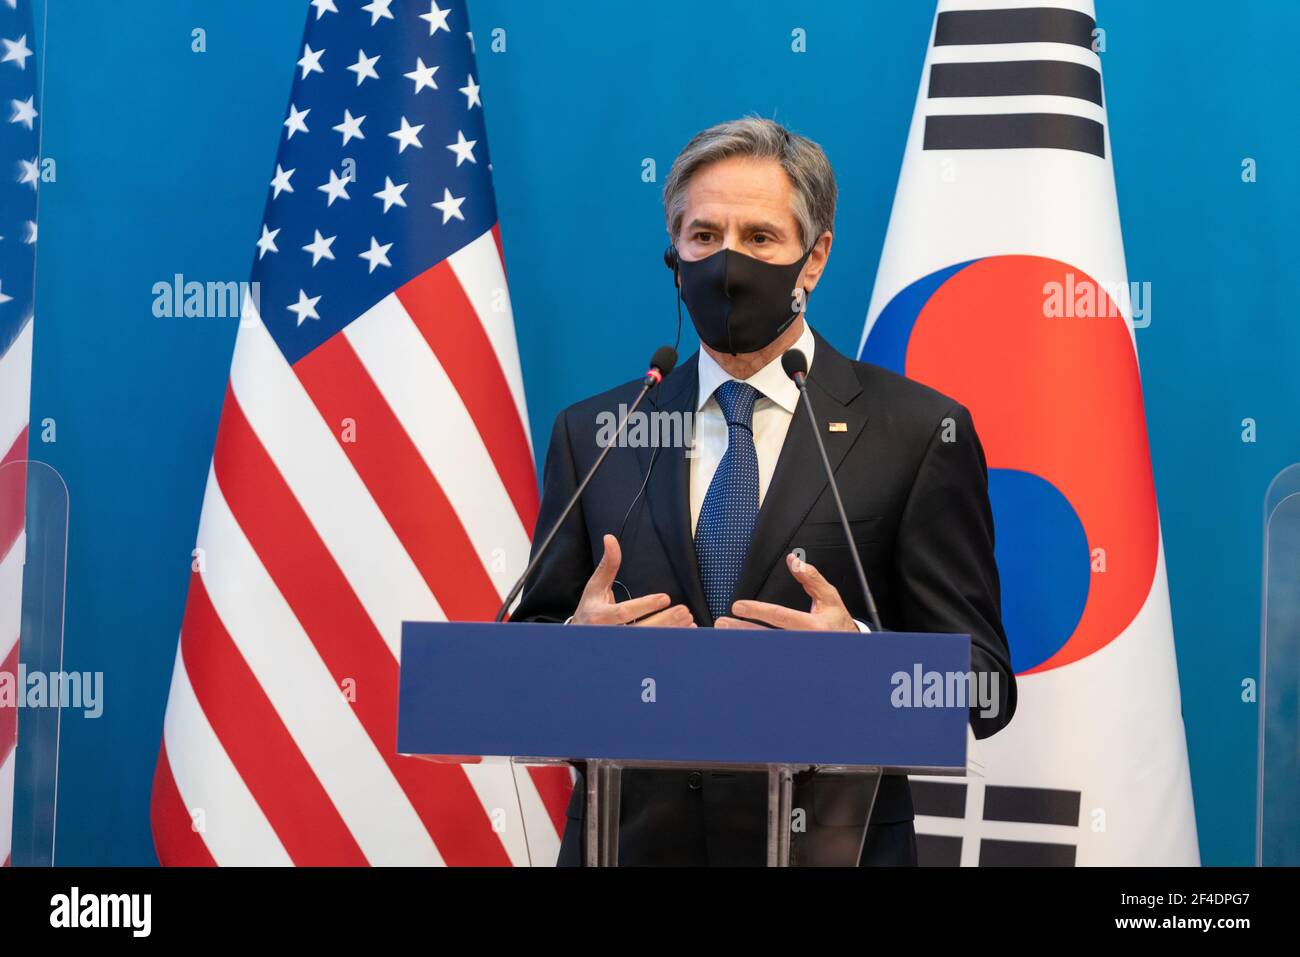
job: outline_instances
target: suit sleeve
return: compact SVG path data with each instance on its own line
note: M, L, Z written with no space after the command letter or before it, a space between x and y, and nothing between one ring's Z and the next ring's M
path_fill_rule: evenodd
M521 600L511 617L511 621L564 622L574 613L583 589L595 569L580 500L557 533L549 550L532 574L523 591ZM567 412L561 412L555 420L546 459L540 510L533 537L532 552L536 552L578 484L579 478L567 423Z
M970 633L972 669L978 682L996 680L995 714L975 703L970 710L970 722L977 738L988 737L1009 723L1016 706L1016 689L1007 640L1001 619L999 578L994 556L994 534L984 453L970 415L963 406L949 409L926 449L903 512L898 539L903 625L909 631Z

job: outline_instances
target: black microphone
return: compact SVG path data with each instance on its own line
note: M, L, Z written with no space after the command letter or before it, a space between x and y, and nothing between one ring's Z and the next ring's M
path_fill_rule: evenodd
M872 629L877 632L883 631L873 596L866 578L859 551L853 537L840 494L811 403L806 383L808 366L807 358L799 349L790 349L782 355L782 366L787 375L794 381L801 393L812 431L815 437L828 481L830 486L866 605Z
M653 355L649 364L649 368L643 381L646 386L651 387L658 384L674 370L678 355L675 349L666 345L658 348ZM644 393L638 397L638 403Z
M619 424L613 439L600 451L599 455L573 493L555 523L536 550L523 573L509 592L494 619L495 622L501 622L533 571L551 544L555 536L575 506L584 490L611 450L618 443L626 429L629 420L649 391L671 373L677 361L677 351L669 346L660 346L650 360L649 368L642 380L642 388Z

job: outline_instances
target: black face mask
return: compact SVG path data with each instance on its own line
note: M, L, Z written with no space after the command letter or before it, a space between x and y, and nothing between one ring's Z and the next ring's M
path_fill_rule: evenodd
M733 354L756 352L771 344L794 322L801 310L796 307L795 284L812 250L795 262L787 265L770 264L729 249L725 249L698 261L678 260L678 274L682 298L689 311L701 341L715 351Z

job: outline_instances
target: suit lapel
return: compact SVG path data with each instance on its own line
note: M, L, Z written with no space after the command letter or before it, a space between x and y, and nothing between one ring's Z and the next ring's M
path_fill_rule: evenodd
M785 553L785 548L827 485L815 437L801 396L760 510L754 535L737 588L736 598L755 598ZM851 362L816 333L816 348L807 381L807 391L825 443L832 470L836 470L870 418L863 403L855 401L863 390ZM827 432L829 422L845 423L845 431Z
M690 529L690 460L685 447L659 447L646 489L647 502L657 532L683 591L684 600L698 623L711 623ZM663 383L653 410L689 417L683 420L693 425L698 389L697 353L681 365ZM642 446L638 451L643 476L650 467L653 449ZM649 399L656 399L653 391Z

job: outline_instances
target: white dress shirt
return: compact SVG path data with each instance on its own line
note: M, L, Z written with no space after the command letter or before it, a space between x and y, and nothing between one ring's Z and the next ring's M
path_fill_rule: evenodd
M698 357L698 387L694 443L690 468L690 494L691 526L693 534L709 486L728 445L728 430L721 408L713 394L720 384L733 378L702 348ZM752 424L759 471L759 502L760 508L770 483L800 397L798 388L785 373L779 356L743 382L758 390L759 396L754 405ZM803 352L811 369L814 357L815 339L805 320L803 333L793 346Z
M698 356L698 386L694 443L690 468L690 494L691 526L693 535L708 488L728 445L728 429L721 408L713 394L719 385L732 378L702 347ZM760 508L770 483L800 397L799 389L786 374L779 356L747 379L741 380L758 391L759 395L754 406L752 424L759 471L759 502ZM815 339L805 319L803 333L793 346L805 354L810 371L814 360ZM858 629L865 633L871 631L866 624L855 619Z

